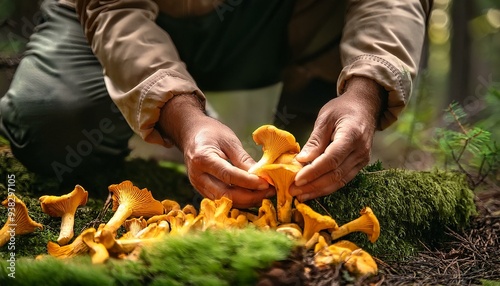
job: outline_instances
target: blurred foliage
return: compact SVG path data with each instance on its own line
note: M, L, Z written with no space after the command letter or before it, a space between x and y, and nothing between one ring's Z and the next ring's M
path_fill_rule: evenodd
M294 246L294 242L281 233L270 231L265 232L251 228L241 229L213 230L182 236L167 236L162 242L144 248L138 261L118 260L112 258L108 263L101 265L92 265L88 255L62 260L49 257L39 260L18 257L15 268L15 280L7 276L10 272L8 268L9 264L4 258L0 262L0 285L48 285L52 286L61 285L212 285L255 285L257 281L259 270L269 267L273 262L287 258Z
M445 114L444 121L450 124L445 128L440 128L436 129L436 139L438 147L436 153L438 158L444 161L444 166L448 168L450 166L466 174L472 187L474 188L481 184L486 178L490 177L494 180L497 173L500 168L500 149L498 145L500 142L494 140L492 133L476 125L470 125L467 121L467 115L462 106L456 103L451 103L447 109ZM493 96L498 95L497 91ZM488 118L485 124L488 125ZM486 117L489 118L497 118L495 117Z

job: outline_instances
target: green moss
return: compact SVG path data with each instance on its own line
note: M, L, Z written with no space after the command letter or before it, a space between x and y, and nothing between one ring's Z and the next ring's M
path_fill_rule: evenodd
M280 233L260 231L252 228L242 230L223 230L202 232L186 236L168 236L160 243L145 248L137 262L112 260L103 265L92 265L88 256L65 260L59 260L48 257L42 260L36 260L24 258L16 261L15 272L16 280L9 277L8 262L4 259L0 261L0 285L149 285L255 285L258 275L258 270L268 268L272 262L286 258L294 246L293 242Z
M340 190L315 202L309 203L316 211L325 213L319 205L325 206L330 214L340 225L359 217L359 211L366 206L370 206L379 220L381 231L380 238L375 244L371 244L364 234L356 233L344 238L352 240L373 254L389 258L402 259L413 254L422 248L422 242L429 246L439 242L444 236L446 229L460 230L467 226L470 217L476 213L473 197L473 193L468 186L466 179L462 174L437 170L428 172L404 170L400 169L382 170L380 163L367 168L352 181Z

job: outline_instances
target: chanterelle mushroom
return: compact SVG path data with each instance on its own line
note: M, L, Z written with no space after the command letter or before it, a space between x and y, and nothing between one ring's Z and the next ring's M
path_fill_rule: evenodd
M70 244L65 245L61 246L56 243L49 241L47 245L47 251L51 256L63 259L64 258L68 258L73 257L90 251L88 247L83 241L81 233L80 235L76 237L74 241Z
M161 202L154 199L150 191L145 188L142 190L132 184L132 182L127 180L119 184L110 185L108 188L112 194L113 206L112 208L115 212L110 220L106 224L105 229L111 232L115 232L122 225L125 220L131 216L139 217L140 216L148 217L163 214L164 210L164 207Z
M104 245L100 243L95 242L95 238L96 230L95 228L89 228L85 230L81 233L81 235L82 239L89 249L91 255L91 259L93 264L101 264L105 262L109 259L109 253Z
M43 195L39 199L42 211L52 217L61 217L61 230L57 242L61 245L65 245L73 238L74 234L73 227L74 229L74 218L77 208L86 204L88 199L88 193L81 185L76 185L73 191L67 194L60 196Z
M218 229L227 226L226 224L230 217L230 211L232 207L232 202L228 197L223 197L216 200L212 200L205 198L201 201L199 215L203 216L202 221L202 231L212 228Z
M267 177L270 179L270 183L275 186L276 190L277 198L277 215L279 223L290 223L292 216L292 207L293 197L289 193L289 189L294 180L297 173L302 167L297 165L287 164L268 164L270 165L265 165L260 168L256 170L256 174L264 178Z
M272 202L268 199L263 199L261 207L259 209L258 213L258 217L253 221L252 222L255 226L262 229L267 227L271 229L276 229L277 225L277 216L276 211Z
M12 237L16 235L21 235L34 232L37 229L43 229L43 226L41 224L34 221L30 218L26 205L18 198L14 195L9 195L2 203L2 205L8 208L7 220L5 224L0 231L0 247L6 244L10 239Z
M356 219L341 226L339 228L332 231L332 239L334 240L346 235L352 232L358 231L367 234L369 241L373 243L377 240L380 234L380 227L379 222L375 215L370 207L364 207L360 212L361 216Z
M273 163L280 156L285 153L297 153L300 151L300 147L295 138L291 133L279 129L272 125L263 125L255 130L252 134L255 143L262 146L263 155L259 161L255 165L250 168L248 172L253 173L264 165Z
M296 203L296 209L301 213L304 220L304 225L303 236L306 241L310 239L314 234L322 230L329 229L337 229L338 226L335 220L329 216L323 215L317 213L307 205L303 203Z
M365 251L361 249L355 249L346 259L344 265L349 272L356 274L360 276L370 275L374 275L378 273L378 268L376 263L370 254Z

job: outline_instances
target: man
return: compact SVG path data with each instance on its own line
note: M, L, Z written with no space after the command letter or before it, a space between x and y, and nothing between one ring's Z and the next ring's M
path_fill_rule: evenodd
M297 159L306 165L297 175L289 193L303 201L332 193L350 181L369 160L373 133L393 123L409 99L412 81L417 72L430 5L427 1L317 1L307 0L285 1L217 1L148 1L46 0L42 9L46 18L32 37L9 91L1 101L0 110L3 128L12 143L14 154L32 170L55 172L59 177L108 162L127 153L127 140L131 135L130 128L148 142L170 147L174 145L182 150L191 183L204 196L212 199L227 196L239 207L253 206L276 193L264 180L246 172L255 162L243 148L240 140L231 129L205 113L206 97L202 91L252 89L283 82L283 89L277 111L293 114L282 126L294 134L313 127Z

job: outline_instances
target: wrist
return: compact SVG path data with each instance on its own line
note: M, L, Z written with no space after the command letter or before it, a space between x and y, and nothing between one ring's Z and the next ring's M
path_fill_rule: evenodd
M342 96L346 95L351 97L372 116L378 126L381 115L386 108L388 95L386 90L380 85L375 81L369 78L364 77L354 76L346 82L343 95Z
M165 141L171 141L183 151L184 142L191 128L198 118L206 117L204 103L199 99L197 95L193 93L194 94L183 94L174 96L168 101L166 103L161 110L160 117L157 127Z

